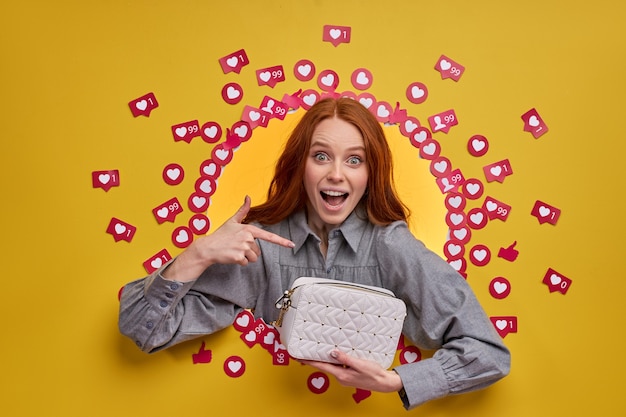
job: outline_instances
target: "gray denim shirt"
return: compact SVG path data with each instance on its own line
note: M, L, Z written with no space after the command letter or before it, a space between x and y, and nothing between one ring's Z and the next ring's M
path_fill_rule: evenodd
M320 240L308 227L305 212L298 212L278 224L261 227L295 242L293 249L258 240L262 254L259 260L244 267L239 265L212 265L195 281L185 284L166 280L160 275L166 265L145 278L127 284L122 293L119 318L120 331L134 340L140 349L151 352L194 338L218 331L232 324L237 314L243 309L249 309L269 323L278 317L275 302L296 278L303 276L322 277L383 287L392 291L407 304L407 316L403 330L404 335L419 347L436 351L433 357L394 368L401 378L404 386L400 393L405 408L410 409L432 399L486 387L509 373L510 355L466 281L451 266L412 235L405 222L398 221L386 226L372 225L358 209L339 227L330 233L326 258L320 251Z

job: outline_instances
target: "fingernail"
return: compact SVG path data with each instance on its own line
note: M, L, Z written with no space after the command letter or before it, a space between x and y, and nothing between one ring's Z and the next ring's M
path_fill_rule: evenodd
M330 355L333 359L337 359L338 355L336 351L332 351L331 350Z

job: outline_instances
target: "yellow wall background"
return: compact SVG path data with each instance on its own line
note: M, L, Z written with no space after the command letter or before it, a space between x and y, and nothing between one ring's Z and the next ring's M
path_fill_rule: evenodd
M292 66L302 58L313 60L318 70L333 69L341 76L340 91L352 89L348 78L355 68L369 68L375 79L369 92L393 105L397 101L425 124L428 116L454 107L460 123L447 134L435 134L445 156L468 177L483 179L482 166L508 158L515 172L502 183L486 183L486 194L513 206L507 222L494 221L474 234L470 244L486 244L494 254L489 266L468 266L468 279L491 316L518 316L519 331L504 338L514 357L511 375L488 390L432 402L413 413L432 416L518 416L623 415L623 314L624 190L624 97L626 93L626 9L617 1L436 2L414 1L180 1L51 2L27 0L0 5L0 116L2 139L0 187L3 275L0 403L6 416L268 415L298 409L301 415L401 415L405 413L395 395L376 394L357 405L351 398L353 391L332 381L328 393L315 396L305 388L310 371L299 365L276 367L262 348L247 349L233 328L204 339L214 355L211 364L192 365L191 355L199 349L199 340L157 354L146 355L117 333L117 289L145 273L142 262L164 247L176 255L169 234L191 216L186 204L201 162L209 157L212 146L196 138L189 144L173 142L169 126L194 119L219 121L225 129L240 118L244 103L257 107L265 94L279 98L300 88L317 88L314 80L303 84L293 77ZM221 177L208 214L216 226L236 210L247 192L260 203L277 151L297 114L256 132L237 152ZM397 157L399 187L414 211L412 227L434 249L441 253L445 232L443 198L417 151L391 126L388 131ZM186 207L175 224L157 225L150 210L176 195ZM288 78L273 89L256 86L254 70L283 64ZM433 67L442 53L467 67L460 81L442 80ZM523 130L520 116L534 106L551 131L537 140ZM127 102L153 91L161 105L148 117L131 117ZM240 74L223 74L217 59L243 48L251 60ZM529 214L536 199L562 209L558 225L540 224ZM105 231L112 216L138 227L132 243L116 242ZM122 183L108 192L91 187L91 171L119 169ZM326 23L352 27L352 42L335 47L321 40ZM574 280L568 294L550 293L541 280L549 267ZM186 168L186 181L174 188L161 181L162 168L173 161ZM222 362L232 354L246 359L247 372L236 380L223 375ZM491 147L487 155L477 159L466 152L467 138L478 133L487 136ZM237 82L244 87L244 100L234 107L223 102L219 93L226 82ZM487 286L495 275L509 278L512 294L500 301L491 298ZM428 85L430 96L418 106L406 101L405 88L416 80ZM496 257L497 249L516 240L519 259L511 264Z

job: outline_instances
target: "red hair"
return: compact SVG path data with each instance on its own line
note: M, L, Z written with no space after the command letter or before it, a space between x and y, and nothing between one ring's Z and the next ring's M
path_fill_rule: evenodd
M317 102L306 112L289 137L275 167L275 173L268 190L266 202L250 209L244 222L248 223L256 221L262 224L276 224L296 211L304 208L308 198L303 184L304 172L313 133L318 124L324 119L336 117L352 124L358 129L363 137L368 171L368 186L362 201L367 211L368 219L375 224L385 225L398 220L407 221L410 211L400 200L394 187L392 155L381 125L369 110L352 98L327 98Z

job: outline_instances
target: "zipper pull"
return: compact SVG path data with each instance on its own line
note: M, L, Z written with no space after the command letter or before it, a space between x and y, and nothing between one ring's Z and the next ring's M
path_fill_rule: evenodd
M282 296L275 302L275 307L281 310L278 319L271 324L279 327L282 326L283 317L285 313L291 305L290 295L294 292L286 289Z

